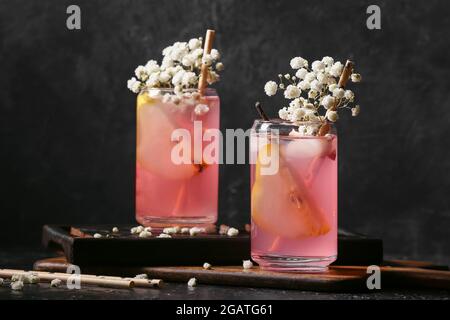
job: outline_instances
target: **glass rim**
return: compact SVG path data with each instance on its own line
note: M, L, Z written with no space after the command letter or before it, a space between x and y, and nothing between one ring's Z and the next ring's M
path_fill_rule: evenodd
M156 91L157 90L164 93L170 93L174 92L175 88L169 88L163 87L165 88L154 87L150 87L152 88L146 88L141 91L142 92L150 91L154 90ZM192 93L197 92L200 90L197 88L183 88L182 91L182 93ZM215 88L207 87L205 89L205 93L208 94L208 93L213 94L217 94L217 90Z
M260 119L256 119L254 120L254 124L258 124L263 123L280 125L285 126L290 126L311 125L319 125L328 124L333 127L335 126L332 122L326 121L314 120L316 121L298 121L294 122L277 118L271 118L268 120Z

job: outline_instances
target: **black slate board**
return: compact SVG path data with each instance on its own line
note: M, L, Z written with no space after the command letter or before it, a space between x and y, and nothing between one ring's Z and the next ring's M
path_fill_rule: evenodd
M250 258L250 235L243 230L236 238L217 234L204 234L193 237L186 235L176 235L169 239L164 239L152 237L143 239L129 234L130 226L118 226L122 233L113 236L110 231L113 226L62 226L46 225L43 229L43 243L45 247L62 249L68 262L82 266L97 266L101 265L116 266L179 266L200 265L207 261L214 265L240 265L242 261ZM382 240L370 238L361 235L339 230L338 243L338 258L334 265L363 265L380 264L383 260ZM92 238L93 233L110 234L112 237ZM73 236L72 228L81 232L80 236Z

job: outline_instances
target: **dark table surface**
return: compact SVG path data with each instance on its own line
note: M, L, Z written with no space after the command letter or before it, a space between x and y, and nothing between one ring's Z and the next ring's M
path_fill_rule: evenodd
M86 286L79 290L69 290L65 288L50 288L48 283L42 283L37 285L25 285L23 291L12 291L6 283L0 287L0 300L11 299L182 299L192 299L196 300L207 299L238 299L257 299L280 300L311 299L315 300L332 299L343 299L347 300L356 299L450 299L450 292L439 290L391 290L381 290L365 293L324 293L293 290L284 290L240 287L204 285L200 284L194 288L188 288L185 283L168 283L161 289L111 289ZM0 249L0 268L32 269L33 261L51 256L50 252L42 249L18 248Z

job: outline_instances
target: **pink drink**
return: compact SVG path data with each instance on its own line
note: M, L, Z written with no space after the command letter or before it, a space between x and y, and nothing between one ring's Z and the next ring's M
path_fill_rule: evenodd
M206 129L219 129L219 117L220 105L219 98L214 90L208 89L202 99L195 103L188 99L182 99L178 105L172 102L163 102L161 97L151 99L146 93L138 95L137 110L136 184L136 218L139 223L147 226L188 225L198 225L215 223L217 219L218 191L218 163L205 163L201 155L199 159L193 159L199 154L194 151L194 143L199 143L202 151L209 143L218 145L218 141L202 142L201 136ZM185 129L189 132L191 139L190 149L191 159L190 163L175 164L172 157L172 150L181 141L172 141L172 133L179 128ZM208 105L209 111L203 114L194 113L195 107L199 103ZM200 133L200 140L194 141L194 120L197 128L196 134Z
M334 133L325 137L311 136L294 137L285 134L290 131L292 126L277 123L280 133L279 139L273 140L274 135L269 136L261 130L253 135L251 146L251 152L256 164L251 165L251 183L252 229L251 254L253 259L264 269L283 271L312 271L325 270L328 265L336 259L337 253L337 137ZM279 146L279 167L276 173L272 175L263 175L261 170L264 166L262 156L271 152ZM257 144L254 137L260 137ZM275 155L269 155L271 159Z

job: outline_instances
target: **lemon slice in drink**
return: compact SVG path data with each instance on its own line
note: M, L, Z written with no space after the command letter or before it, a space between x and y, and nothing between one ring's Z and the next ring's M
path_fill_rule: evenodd
M261 169L264 165L262 159L270 158L272 146L272 144L267 144L259 149L255 171L255 178L251 195L251 213L253 222L259 227L265 231L277 236L290 238L313 237L325 234L330 231L330 227L321 210L315 203L304 184L302 177L294 176L292 171L283 159L283 155L280 150L279 172L273 175L265 175L261 174Z

